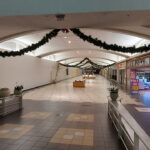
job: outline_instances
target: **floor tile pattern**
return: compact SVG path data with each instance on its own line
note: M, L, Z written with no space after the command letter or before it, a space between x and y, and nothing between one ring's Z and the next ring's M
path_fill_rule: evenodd
M139 107L135 107L136 110L140 112L150 112L150 108Z
M107 110L107 103L108 89L109 85L108 81L98 76L95 80L86 81L86 88L82 89L74 89L72 86L72 81L80 79L79 78L71 79L51 85L40 88L27 92L24 96L23 104L25 108L21 111L19 111L0 119L0 127L5 126L7 124L15 124L15 126L11 127L12 133L11 135L8 135L9 131L10 132L8 127L0 128L1 133L0 142L0 150L126 150L118 138L116 131L112 123L108 117ZM19 131L19 136L16 138L9 138L14 136L14 137L18 135L18 130L22 130L20 128L25 126L31 126L30 130L25 132L25 128L23 133ZM6 139L6 134L10 137Z
M60 128L56 133L50 142L54 143L69 144L78 145L82 145L93 146L93 130L89 129L82 129L66 128Z
M30 112L22 116L22 118L26 118L39 119L45 119L51 115L51 112Z
M14 139L18 139L19 138L26 133L32 129L34 127L31 125L26 125L12 124L3 124L5 125L1 125L0 128L0 138Z
M93 122L94 120L94 116L91 114L70 114L67 119L67 121L71 121L84 122Z

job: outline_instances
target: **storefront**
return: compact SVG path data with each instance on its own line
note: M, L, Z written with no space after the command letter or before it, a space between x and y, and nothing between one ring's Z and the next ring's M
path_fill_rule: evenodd
M112 79L117 81L117 64L113 64L115 65L110 66L108 70L108 73L109 79Z
M150 90L150 57L146 56L148 57L139 58L135 60L132 60L130 64L131 69L130 73L131 87L132 90ZM135 89L135 85L139 87L137 87ZM133 83L133 82L137 82L138 83Z
M143 68L145 69L140 69L136 70L136 79L140 80L139 81L139 90L146 89L150 89L150 68Z
M120 63L118 64L119 72L119 78L118 81L119 79L119 84L123 85L127 84L125 83L126 81L126 62L122 62L124 63Z

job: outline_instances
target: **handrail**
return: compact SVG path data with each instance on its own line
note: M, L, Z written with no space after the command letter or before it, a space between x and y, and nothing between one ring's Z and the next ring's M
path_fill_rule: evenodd
M139 139L142 142L147 149L148 150L150 150L150 138L147 134L140 126L136 121L131 115L120 102L116 101L114 101L108 100L108 105L113 107L114 110L118 113L120 117L124 119L129 126L134 132L134 139L133 143L135 144L134 146L134 150L139 150Z

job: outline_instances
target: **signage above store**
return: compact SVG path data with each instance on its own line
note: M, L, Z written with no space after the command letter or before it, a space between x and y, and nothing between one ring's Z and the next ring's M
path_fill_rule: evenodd
M124 62L125 63L120 63L119 65L119 69L125 69L126 67L126 63Z

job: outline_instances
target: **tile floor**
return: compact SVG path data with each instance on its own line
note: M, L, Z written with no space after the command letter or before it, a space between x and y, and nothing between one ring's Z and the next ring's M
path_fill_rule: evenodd
M67 121L71 121L84 122L94 122L94 115L90 114L70 114L67 119Z
M17 139L24 135L26 133L30 131L34 126L32 125L26 125L12 124L3 124L5 125L1 125L0 128L0 138L13 139Z
M107 88L109 87L108 81L100 77L95 80L90 80L86 81L86 88L79 89L72 87L72 79L64 81L59 83L27 92L24 96L23 104L24 108L23 110L12 114L4 118L0 118L0 150L123 150L125 149L120 141L112 124L108 117L107 110L107 98L108 92Z
M90 129L82 129L66 128L59 128L59 129L51 140L50 142L54 143L69 144L76 145L80 145L93 146L93 137L94 131Z
M45 119L51 115L51 112L30 112L22 116L22 118L26 118L37 119Z

